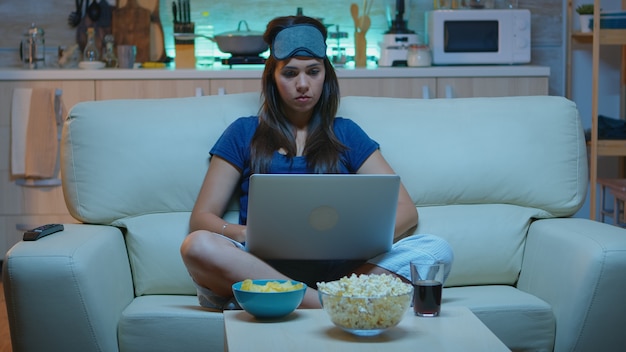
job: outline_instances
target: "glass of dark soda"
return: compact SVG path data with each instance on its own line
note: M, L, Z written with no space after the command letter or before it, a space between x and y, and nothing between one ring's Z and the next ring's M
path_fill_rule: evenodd
M440 312L442 292L444 277L444 264L433 263L411 262L411 280L414 287L413 306L415 314L419 316L430 317L438 316Z

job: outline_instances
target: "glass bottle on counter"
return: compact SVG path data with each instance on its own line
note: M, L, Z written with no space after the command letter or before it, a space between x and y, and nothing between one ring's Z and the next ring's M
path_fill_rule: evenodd
M105 51L102 57L102 61L105 61L105 68L118 68L119 64L118 63L118 59L114 52L114 39L113 35L109 34L104 37L105 45Z
M93 27L89 27L87 30L87 42L83 52L83 61L99 61L99 52L96 45L95 40L95 32Z

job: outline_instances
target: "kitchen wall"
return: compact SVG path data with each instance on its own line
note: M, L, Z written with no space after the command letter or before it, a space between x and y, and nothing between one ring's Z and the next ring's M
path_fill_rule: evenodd
M334 31L338 25L340 30L348 32L349 38L342 41L341 45L346 47L349 54L353 49L353 34L354 28L349 9L351 2L362 3L357 0L325 0L290 2L279 0L235 0L225 1L203 0L191 0L192 19L198 25L211 24L215 34L236 30L239 20L246 20L252 30L263 31L268 21L276 16L295 14L298 7L302 7L305 15L322 18L325 23L330 25L329 30ZM67 24L68 15L76 8L73 0L0 0L0 13L4 14L0 27L3 34L0 38L0 66L19 66L18 52L17 48L23 32L34 22L45 30L48 63L53 66L56 61L57 49L59 45L70 45L76 41L76 30ZM559 0L519 0L519 7L531 9L533 25L532 31L533 51L532 56L533 64L551 66L550 95L564 95L563 10L563 2ZM378 56L378 43L388 28L385 12L385 5L388 1L374 0L371 11L372 25L367 35L368 47L368 55ZM423 36L423 13L433 7L433 0L408 0L408 27ZM165 45L167 54L173 56L171 0L159 0L160 18L165 30ZM141 5L150 4L158 0L137 0ZM209 13L208 18L202 15L205 10ZM108 0L110 4L115 4L115 0Z

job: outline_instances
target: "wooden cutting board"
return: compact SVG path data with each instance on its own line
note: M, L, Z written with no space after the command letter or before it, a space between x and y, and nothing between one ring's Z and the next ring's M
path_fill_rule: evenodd
M135 62L142 63L150 60L150 36L151 14L149 10L140 6L136 0L129 0L125 6L119 7L113 11L112 26L112 32L115 39L116 45L136 45L137 49Z
M165 50L164 45L164 32L163 30L159 12L159 0L154 0L153 3L151 13L151 23L150 46L150 57L151 61L163 62L166 58Z
M164 41L164 32L163 30L159 12L159 0L137 0L138 5L150 11L151 13L150 36L150 61L154 61L161 62L165 61L166 57ZM117 7L119 8L123 7L127 4L128 0L117 0Z

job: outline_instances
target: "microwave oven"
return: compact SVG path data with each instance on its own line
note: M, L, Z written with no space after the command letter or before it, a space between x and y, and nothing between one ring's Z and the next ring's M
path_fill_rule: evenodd
M426 12L426 31L434 65L470 65L493 64L521 64L530 62L531 46L531 24L530 11L526 9L484 9L480 10L438 10Z

